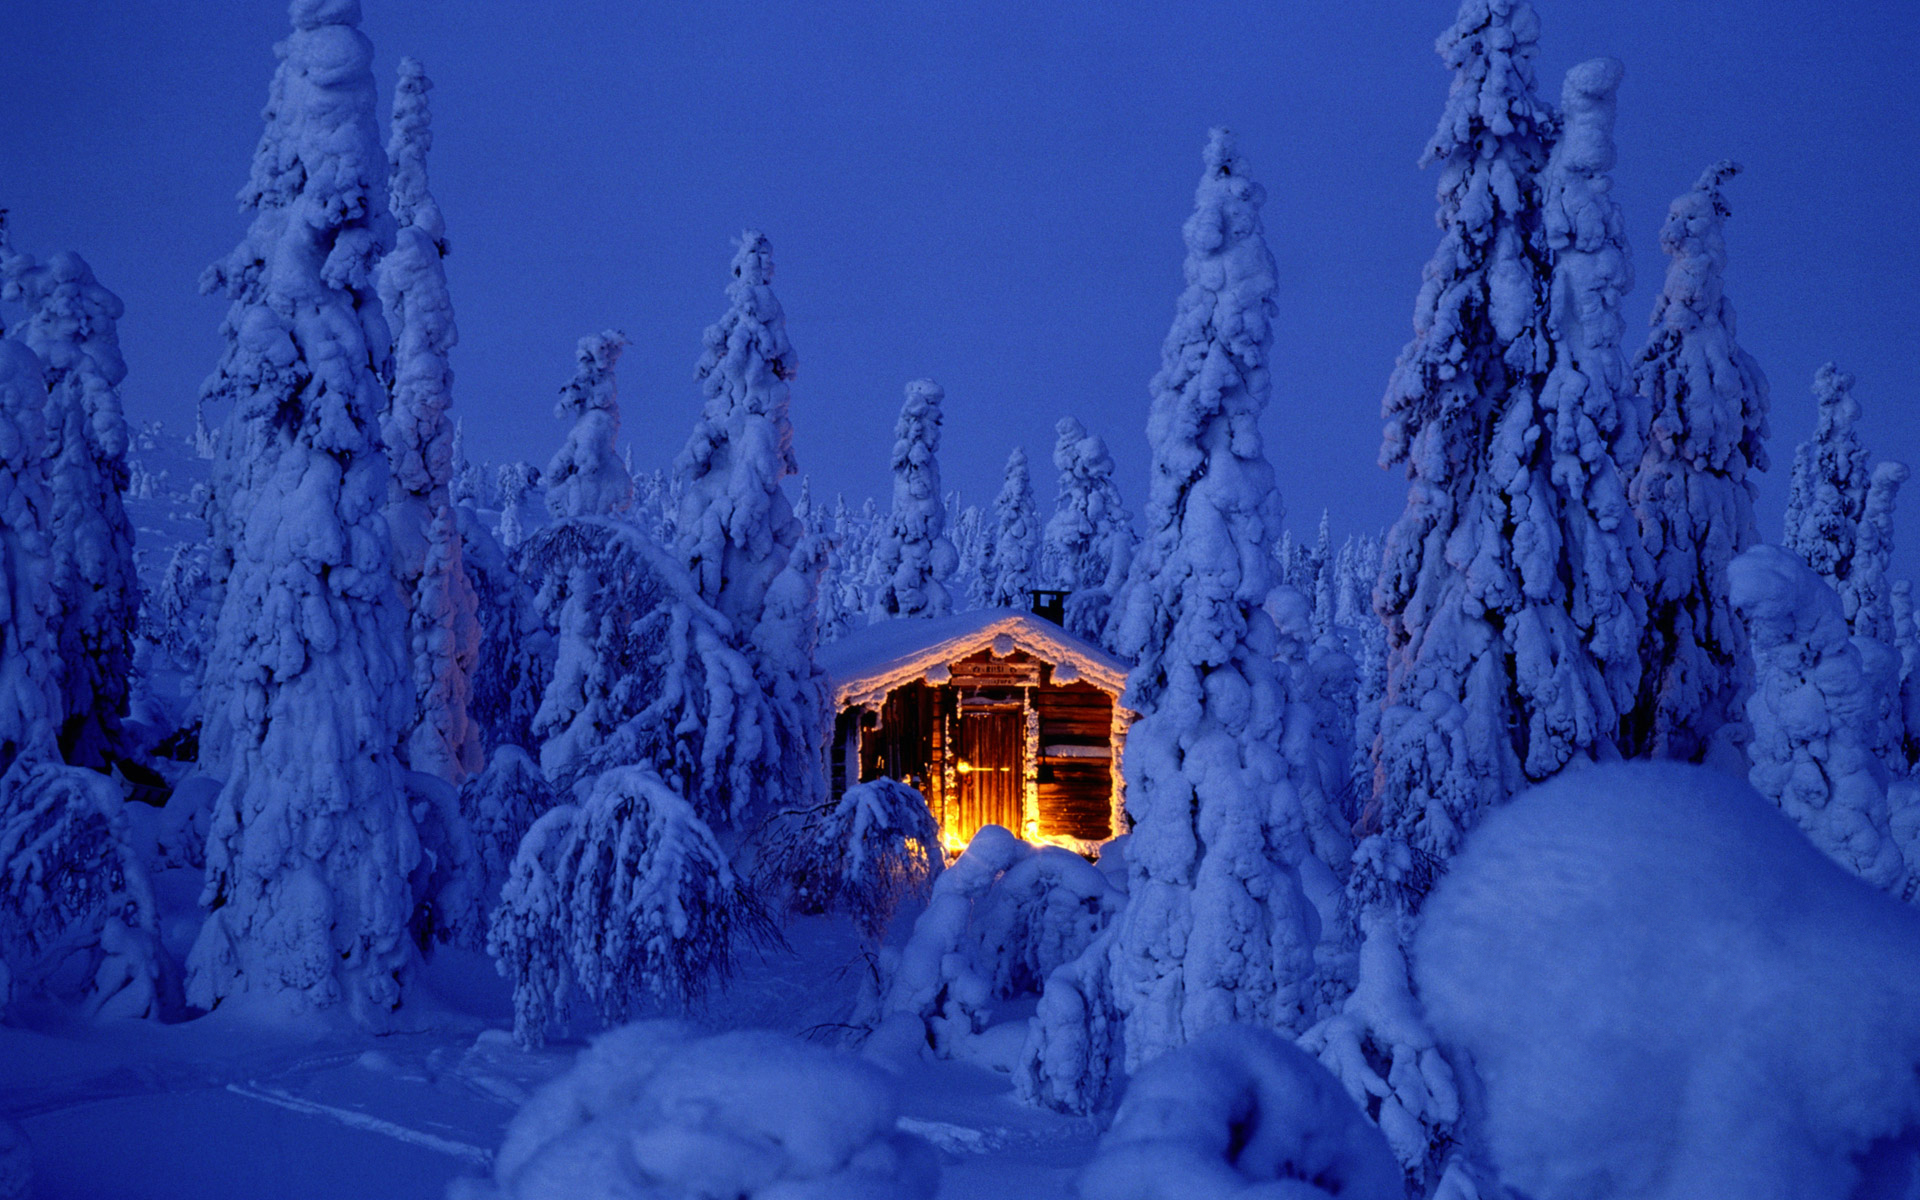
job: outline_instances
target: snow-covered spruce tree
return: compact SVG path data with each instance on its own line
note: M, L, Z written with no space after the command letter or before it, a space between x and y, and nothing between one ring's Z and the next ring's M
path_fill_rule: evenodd
M872 612L875 618L941 616L952 610L946 585L958 563L955 548L945 535L945 516L937 457L941 427L944 390L932 380L922 379L907 384L906 398L895 429L895 444L892 457L893 497L891 512L875 539L872 555Z
M819 620L820 637L823 643L835 640L864 623L866 560L864 556L865 534L840 494L825 522L827 561L820 581Z
M1751 671L1744 624L1734 613L1727 589L1727 565L1759 541L1750 472L1767 468L1768 382L1753 357L1735 343L1734 311L1724 294L1726 204L1721 188L1739 169L1725 160L1712 166L1670 208L1660 241L1670 260L1665 285L1652 313L1653 334L1634 362L1634 383L1652 407L1648 447L1630 483L1630 495L1651 567L1641 693L1627 727L1628 752L1698 762L1745 725L1740 698Z
M218 444L210 517L214 581L220 600L205 675L201 766L223 781L209 838L204 903L211 911L189 958L188 1000L205 1008L239 992L293 993L320 1007L343 1001L367 1022L400 1005L412 900L407 881L419 851L394 755L412 694L385 520L389 475L377 428L389 336L371 276L391 228L385 205L386 163L376 129L370 44L357 28L357 0L294 0L250 181L240 199L255 215L247 237L202 280L233 299L223 330L228 346L202 400L232 405Z
M477 513L464 507L456 509L462 544L463 565L476 594L481 636L469 700L469 713L480 729L483 746L516 746L532 752L538 745L531 726L553 667L554 644L534 604L534 596L514 566L509 553Z
M611 330L579 339L576 352L576 375L562 388L555 410L556 418L574 420L563 447L553 456L542 477L549 513L556 519L581 516L598 516L626 510L633 501L632 480L614 446L620 419L615 372L618 357L629 343L623 334ZM508 542L503 514L502 541ZM503 476L503 506L507 481Z
M1090 641L1101 643L1114 596L1125 579L1135 540L1131 517L1113 481L1114 464L1101 437L1089 434L1077 419L1065 416L1057 425L1053 461L1060 478L1054 512L1044 530L1042 573L1047 585L1068 590L1066 624L1070 631Z
M1840 595L1854 635L1894 646L1897 640L1893 617L1890 572L1893 546L1893 515L1900 488L1910 473L1904 464L1889 461L1877 464L1871 472L1857 534L1853 568Z
M996 498L993 559L994 575L991 592L986 598L987 606L1027 610L1031 602L1030 591L1034 586L1041 531L1026 453L1017 445L1011 452L1006 466L1002 490Z
M452 379L448 356L457 336L443 262L447 249L444 220L427 184L426 156L431 144L428 81L418 61L405 57L400 62L391 120L389 199L397 225L394 248L381 259L375 276L380 298L394 337L389 405L380 424L392 474L386 517L394 545L394 570L407 611L414 705L401 745L408 767L457 784L483 766L479 731L468 710L480 638L476 593L466 571L453 506L456 431L448 416Z
M42 266L0 247L7 275L6 296L28 307L28 322L16 331L46 366L45 447L54 596L61 615L57 627L60 692L60 743L69 763L104 768L107 755L118 749L121 719L127 708L133 632L140 599L133 552L134 531L122 501L130 480L127 462L128 434L118 389L126 373L115 325L124 310L119 298L96 282L88 264L77 254L61 253Z
M516 549L525 538L525 525L523 507L538 475L537 469L524 462L504 464L498 469L497 482L500 499L500 511L496 534L501 545L508 550Z
M1850 636L1838 600L1830 587L1793 552L1760 544L1734 560L1729 569L1730 600L1748 626L1756 676L1745 707L1752 727L1750 783L1796 821L1826 855L1873 885L1900 895L1907 871L1889 823L1888 772L1879 755L1885 687L1863 651L1880 650L1885 673L1897 674L1883 646Z
M789 382L797 361L786 333L783 312L770 286L773 269L770 245L761 233L749 229L740 236L727 291L729 310L704 333L705 350L695 371L706 400L698 423L673 468L682 485L677 514L678 547L704 600L728 619L745 637L757 624L768 587L784 567L802 533L781 482L797 472L789 415Z
M1533 62L1539 24L1527 0L1466 0L1436 47L1455 74L1445 109L1422 164L1437 164L1441 244L1425 269L1410 341L1394 369L1384 401L1383 465L1405 464L1409 479L1408 507L1388 533L1374 602L1388 632L1389 676L1375 752L1374 824L1358 848L1349 885L1362 935L1355 988L1341 1013L1311 1030L1306 1040L1378 1122L1415 1183L1429 1188L1441 1170L1460 1110L1451 1069L1410 1001L1405 952L1413 910L1478 814L1570 762L1609 748L1619 722L1609 682L1581 639L1586 630L1613 615L1587 574L1614 561L1611 553L1568 561L1578 541L1563 522L1589 519L1594 470L1610 466L1600 428L1618 423L1619 413L1595 414L1590 440L1566 446L1556 411L1544 408L1542 389L1554 361L1546 311L1552 274L1540 189L1554 118L1535 93ZM1607 105L1581 108L1591 127L1577 145L1604 139ZM1574 617L1569 585L1602 606ZM1616 538L1629 533L1622 491Z
M48 394L43 363L23 342L0 337L0 625L0 772L20 759L49 760L58 758L57 736L61 706L57 622L59 615L52 584L51 501L46 475L44 410Z
M771 247L762 233L743 231L731 269L727 312L704 333L705 350L696 370L705 398L702 414L673 469L681 488L676 523L678 548L701 598L725 618L775 711L769 732L778 742L777 774L788 797L804 809L825 800L822 755L830 719L824 678L813 662L818 643L818 596L825 546L807 537L785 494L783 480L797 473L789 415L789 384L797 363L773 289Z
M1870 456L1854 428L1861 409L1852 395L1854 376L1829 361L1818 370L1813 389L1819 409L1815 433L1797 448L1791 474L1783 546L1801 557L1836 590L1843 593L1851 573L1860 520L1864 512Z
M1308 853L1299 801L1281 756L1287 688L1275 661L1276 633L1263 605L1275 582L1270 553L1282 515L1258 426L1271 386L1275 267L1259 221L1265 191L1248 174L1226 129L1211 132L1193 214L1184 226L1186 285L1164 345L1147 431L1153 454L1147 525L1121 625L1122 651L1134 659L1124 703L1141 716L1129 735L1126 763L1129 895L1109 951L1113 999L1124 1020L1128 1071L1216 1026L1238 1021L1297 1033L1309 1012L1316 920L1300 888L1299 864Z

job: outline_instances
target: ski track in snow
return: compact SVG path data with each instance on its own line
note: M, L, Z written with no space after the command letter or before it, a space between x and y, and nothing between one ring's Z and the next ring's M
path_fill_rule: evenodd
M484 1170L491 1168L493 1156L490 1150L407 1127L365 1113L323 1104L300 1098L278 1091L240 1083L229 1083L226 1090L243 1097L278 1106L303 1115L325 1117L352 1128L384 1136L461 1159Z

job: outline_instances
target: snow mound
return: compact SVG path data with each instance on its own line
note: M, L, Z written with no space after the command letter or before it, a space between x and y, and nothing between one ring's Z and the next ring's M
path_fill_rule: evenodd
M1134 1078L1097 1155L1077 1180L1082 1200L1220 1200L1230 1197L1259 1197L1263 1200L1399 1200L1404 1194L1401 1172L1386 1142L1328 1070L1280 1035L1250 1025L1219 1026L1143 1067Z
M921 1200L935 1195L939 1170L934 1149L900 1130L897 1084L883 1069L849 1055L765 1031L737 1032L702 1038L680 1023L660 1021L625 1026L596 1039L570 1070L538 1091L508 1126L490 1182L459 1180L450 1191L450 1200L593 1200L727 1197L802 1200Z
M1414 947L1416 981L1436 1033L1471 1057L1484 1083L1489 1139L1504 1182L1538 1200L1907 1197L1920 1126L1920 917L1833 864L1767 802L1741 781L1702 767L1641 762L1581 771L1556 779L1489 814L1428 902Z

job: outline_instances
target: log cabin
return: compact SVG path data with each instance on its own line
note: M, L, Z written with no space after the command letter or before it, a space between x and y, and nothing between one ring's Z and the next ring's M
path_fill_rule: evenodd
M1086 853L1125 830L1121 760L1130 714L1120 703L1128 666L1035 613L995 608L930 619L897 619L862 628L821 649L818 659L832 686L836 715L829 775L836 798L853 783L886 776L912 785L926 797L949 853L956 853L986 824L1002 825L1029 842L1060 844Z

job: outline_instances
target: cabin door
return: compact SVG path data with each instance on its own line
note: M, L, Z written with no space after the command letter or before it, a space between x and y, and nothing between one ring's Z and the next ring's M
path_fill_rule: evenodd
M961 840L970 840L982 825L998 824L1022 837L1024 774L1022 761L1025 739L1025 719L1018 708L1007 711L961 712L958 723L958 761L955 765L958 817L956 833Z

